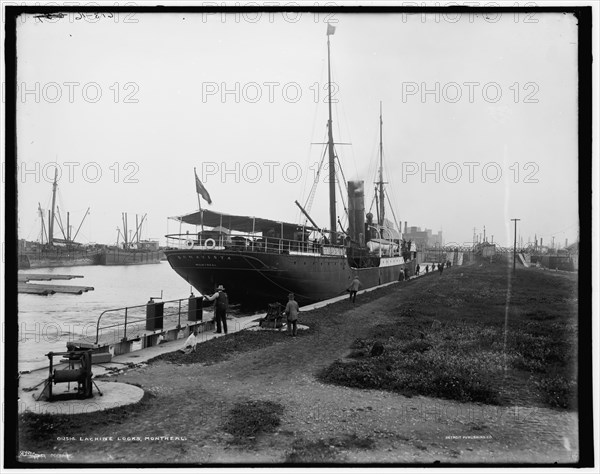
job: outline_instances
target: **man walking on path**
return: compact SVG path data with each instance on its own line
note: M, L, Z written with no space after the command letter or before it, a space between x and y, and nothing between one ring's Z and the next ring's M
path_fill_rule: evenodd
M350 293L350 297L349 298L352 303L355 303L355 300L357 292L360 289L361 283L358 277L359 276L355 276L348 289Z
M227 293L225 293L223 285L219 285L217 288L217 292L211 296L205 298L209 301L214 301L216 300L214 312L215 312L215 318L217 326L215 333L221 333L221 324L223 327L223 332L227 335L227 326L226 315L228 307L228 297Z
M297 333L297 322L299 310L299 304L295 301L293 292L288 295L288 302L285 309L285 313L287 317L288 336L296 337Z

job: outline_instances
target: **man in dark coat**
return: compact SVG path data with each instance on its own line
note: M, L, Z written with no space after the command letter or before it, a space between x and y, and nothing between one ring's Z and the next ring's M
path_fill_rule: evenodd
M223 285L219 285L217 288L217 292L211 296L205 298L209 301L214 301L216 300L214 312L215 312L215 318L217 326L215 333L221 333L221 325L223 328L223 333L228 334L226 317L228 306L228 297L227 293L225 293Z

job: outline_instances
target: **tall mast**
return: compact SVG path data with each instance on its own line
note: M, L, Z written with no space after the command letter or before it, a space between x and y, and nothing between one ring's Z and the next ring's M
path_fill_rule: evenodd
M40 214L42 227L41 232L41 243L44 244L44 237L46 234L46 232L44 220L44 214L40 204L38 201L38 209Z
M329 36L335 33L335 27L328 24L327 31L328 65L328 110L329 114L328 127L328 141L329 163L329 184L330 206L330 233L331 243L336 243L336 214L335 167L335 162L334 145L332 127L332 116L331 93L331 79L330 56L330 40Z
M148 214L143 215L141 220L138 224L138 216L136 213L136 231L133 238L136 240L136 243L139 243L141 236L141 228L147 215Z
M126 213L122 213L123 232L124 240L124 248L128 248L128 244L127 225L127 220Z
M55 175L53 184L52 205L50 218L48 226L49 228L48 242L51 246L53 243L53 233L54 229L55 211L56 198L57 182L57 173L58 169L55 167Z
M385 211L384 206L383 171L383 160L382 129L382 123L383 125L382 116L382 104L380 101L380 157L379 180L378 184L379 188L379 204L380 208L379 217L379 225L383 226L385 214L384 216Z

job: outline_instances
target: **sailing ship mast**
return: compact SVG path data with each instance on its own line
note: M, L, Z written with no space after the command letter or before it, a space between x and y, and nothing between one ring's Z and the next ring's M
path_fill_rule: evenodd
M383 172L383 156L382 133L382 127L383 123L382 118L382 104L380 101L380 159L379 178L379 182L377 183L379 192L379 223L378 221L379 226L383 227L384 223L385 211L384 203Z
M336 212L335 169L335 158L332 125L331 84L330 51L330 35L334 34L336 28L328 24L327 29L328 66L328 111L329 115L328 124L328 143L329 165L329 184L330 206L330 238L331 243L336 243Z
M44 243L44 239L45 235L47 240L45 224L44 219L44 214L40 204L38 201L38 210L40 214L42 228L41 226L41 239L42 246Z
M57 173L58 169L55 167L55 173L53 185L52 202L52 206L49 218L48 228L49 226L48 239L48 244L53 245L54 240L53 233L54 229L55 211L56 200L57 182Z

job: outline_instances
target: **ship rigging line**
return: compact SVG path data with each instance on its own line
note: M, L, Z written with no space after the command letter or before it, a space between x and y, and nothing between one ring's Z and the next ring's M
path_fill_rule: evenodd
M250 260L248 260L246 256L242 255L242 256L250 266L262 276L276 286L285 291L283 292L289 293L292 291L291 290L282 286L273 280L263 273L260 269L256 268ZM311 298L307 295L301 294L296 292L293 293L302 297Z
M312 124L312 128L310 136L311 138L314 137L317 122L317 118L319 111L319 106L321 102L317 101L314 111ZM325 67L324 61L321 68L319 84L323 83ZM304 200L304 195L306 188L306 179L308 179L309 173L307 172L300 201ZM312 144L310 144L308 148L308 152L307 161L308 165L310 164L310 160L311 148ZM305 203L305 209L307 204L311 199L309 194L309 197ZM326 139L327 133L325 131L323 141L327 140ZM306 167L310 169L309 166Z
M308 197L304 207L310 213L316 191L317 186L318 186L324 160L326 156L327 148L325 147L323 151L323 154L320 161L317 169L317 173L314 180Z
M344 104L343 100L335 100L334 104L335 110L335 115L338 120L334 123L336 124L338 137L343 137L341 127L343 117L343 124L347 130L350 143L351 141L352 134L350 130L349 122L345 112ZM353 147L351 147L352 164L354 165L354 171L357 176L358 174L358 170L356 158ZM337 71L334 65L332 63L332 76L335 76ZM338 104L341 111L341 114L338 109Z
M373 207L374 201L375 203L375 198L376 194L374 194L372 199L371 204L369 208L369 211L367 212L371 212ZM374 189L377 190L377 188Z
M343 189L342 190L341 182L346 183L345 175L344 175L342 167L338 157L336 153L335 157L342 177L343 182L339 180L341 179L337 179L339 191L340 191L340 196L345 213L345 217L346 221L348 217L348 211L344 197L345 193Z
M395 188L392 186L385 188L384 190L388 200L397 229L401 235L402 231L401 224L397 219L394 212L394 207L391 202L393 197L393 201L397 203L398 201L397 197L395 193ZM385 161L386 154L384 145L382 152L382 157ZM391 185L392 180L390 175L388 172L388 181ZM391 188L391 197L388 192ZM387 172L387 168L386 169Z
M386 198L387 196L388 203L390 207L390 209L392 213L397 230L401 233L401 230L398 224L398 221L395 215L394 209L392 205L391 201L386 189L384 189L384 194Z

